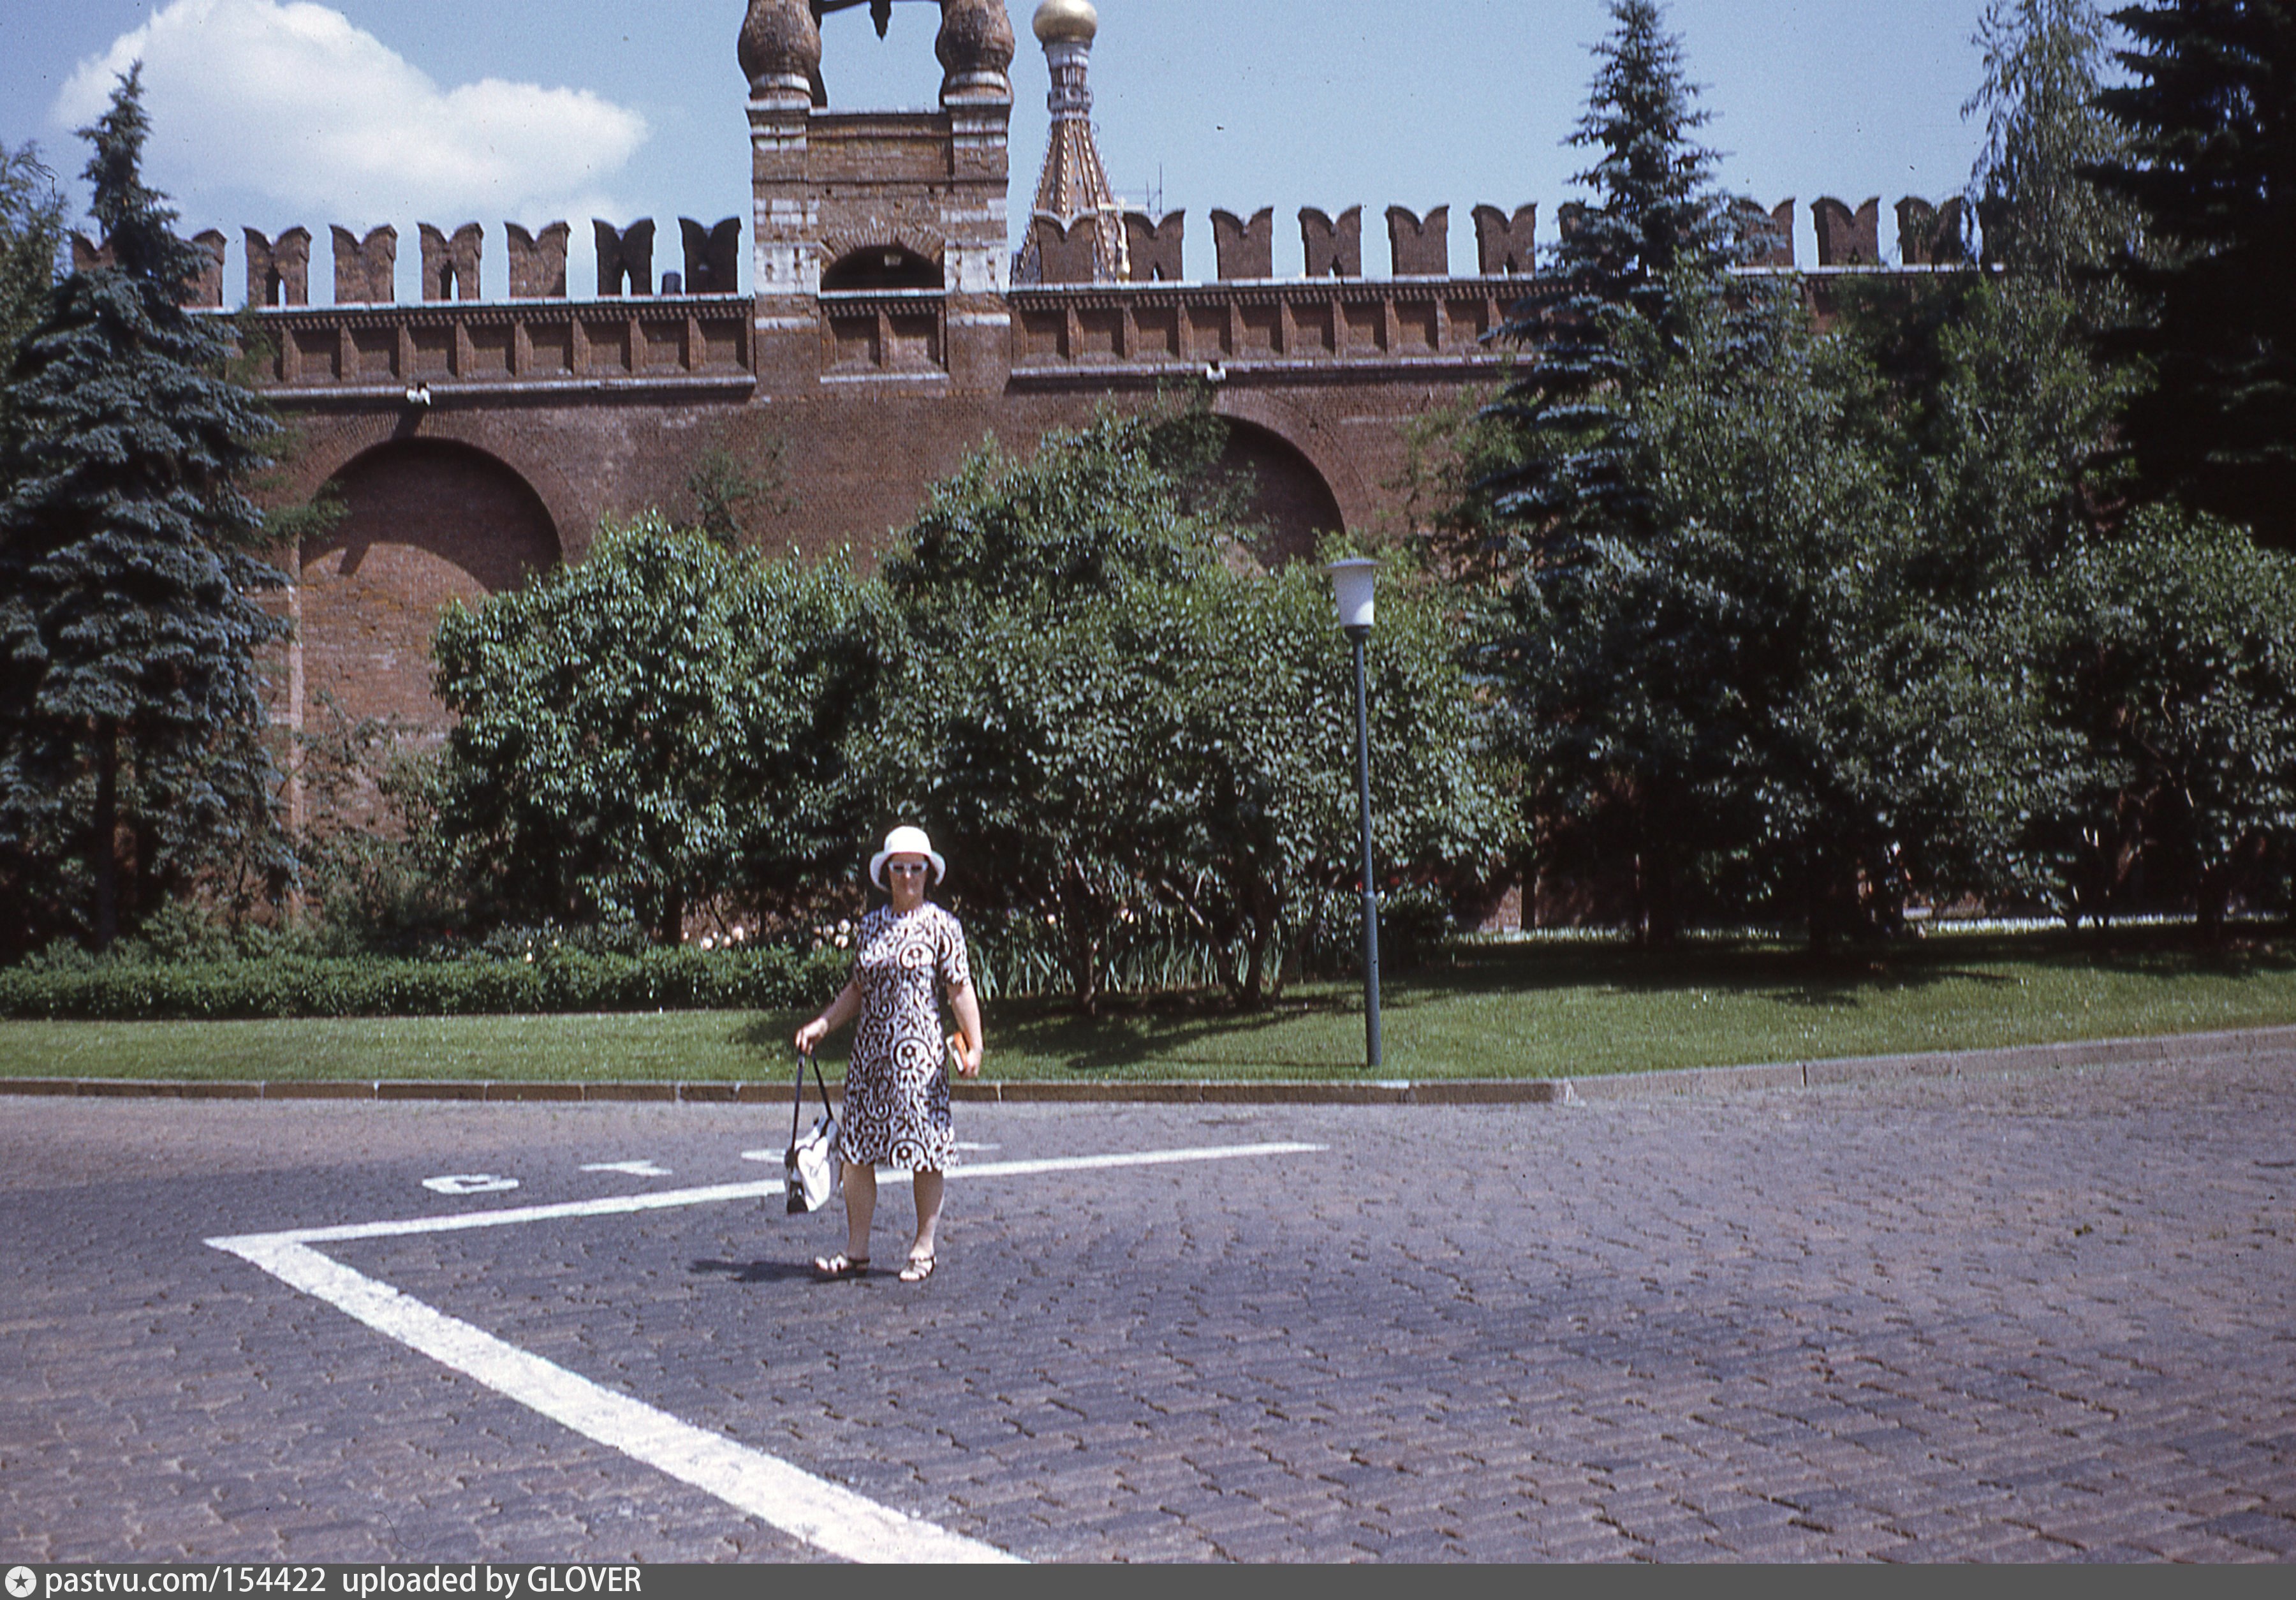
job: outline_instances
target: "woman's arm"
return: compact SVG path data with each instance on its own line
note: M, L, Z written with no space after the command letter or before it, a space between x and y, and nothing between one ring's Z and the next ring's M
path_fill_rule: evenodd
M957 1048L959 1074L966 1078L978 1077L983 1058L984 1043L980 1014L976 995L969 983L951 987L949 1003L959 1022L961 1033L951 1038Z
M859 1008L862 999L859 979L857 975L849 981L828 1008L799 1030L794 1037L795 1046L800 1054L810 1055L826 1035L849 1022Z

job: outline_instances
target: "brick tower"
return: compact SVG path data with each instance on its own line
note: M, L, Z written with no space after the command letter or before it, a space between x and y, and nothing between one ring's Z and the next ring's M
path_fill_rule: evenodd
M958 390L1001 390L1010 370L1010 318L1004 297L1013 33L1001 0L944 0L935 51L945 72L937 112L832 111L826 108L816 0L750 0L738 45L741 65L749 81L753 167L756 362L760 391L800 395L853 365ZM845 9L861 0L826 0L823 12ZM872 0L881 14L890 0Z

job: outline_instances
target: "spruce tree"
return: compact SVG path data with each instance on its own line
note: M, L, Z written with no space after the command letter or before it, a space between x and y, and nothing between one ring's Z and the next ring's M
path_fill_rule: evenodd
M1593 203L1567 209L1550 263L1503 329L1503 336L1529 347L1525 367L1495 409L1521 445L1516 457L1484 484L1501 521L1550 546L1578 535L1609 534L1635 537L1646 532L1652 498L1638 466L1632 397L1651 372L1677 351L1693 311L1685 299L1703 298L1740 255L1729 225L1730 210L1710 176L1718 154L1692 137L1710 119L1685 71L1680 41L1667 31L1656 0L1610 0L1615 29L1594 49L1600 62L1571 144L1597 152L1595 163L1572 179L1593 192Z
M65 278L17 359L10 388L15 418L0 501L0 923L27 940L72 931L100 948L220 858L251 864L274 878L292 868L278 836L256 652L287 631L254 597L285 578L260 557L267 543L261 514L242 489L274 427L255 396L227 380L228 324L193 315L183 304L200 258L171 229L176 215L140 177L147 127L137 69L122 77L107 112L88 130L93 211L116 263Z
M2164 0L2114 13L2140 47L2119 54L2136 81L2103 93L2099 101L2130 130L2132 158L2096 168L2097 181L2142 209L2151 237L2146 249L2123 250L2115 270L2139 303L2139 315L2114 333L2108 348L2145 362L2153 383L2127 411L2123 431L2137 469L2152 489L2247 525L2267 544L2296 548L2296 4L2289 0Z

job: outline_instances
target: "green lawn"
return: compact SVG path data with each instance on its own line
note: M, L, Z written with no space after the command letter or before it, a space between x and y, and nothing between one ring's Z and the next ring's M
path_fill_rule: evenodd
M1392 977L1384 990L1385 1078L1568 1076L2296 1023L2296 955L2275 943L2202 955L2177 931L2139 931L2103 937L2060 933L1942 934L1881 953L1818 957L1772 945L1705 942L1657 955L1592 941L1473 945L1440 967ZM795 1014L693 1012L643 1014L226 1022L0 1022L0 1075L242 1079L756 1080L785 1073ZM1360 989L1324 983L1298 990L1263 1013L1238 1013L1199 1001L1122 1005L1089 1022L1045 1002L1016 1001L989 1005L990 1078L1145 1079L1318 1079L1362 1075Z

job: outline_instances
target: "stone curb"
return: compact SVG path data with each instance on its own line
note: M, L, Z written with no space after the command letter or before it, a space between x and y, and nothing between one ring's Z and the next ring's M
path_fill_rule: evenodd
M1094 1104L1403 1105L1541 1104L1707 1095L1766 1088L1807 1088L1898 1079L1948 1078L2131 1065L2188 1065L2296 1052L2296 1026L1972 1050L1662 1071L1566 1079L1388 1080L1364 1082L1203 1081L1119 1083L989 1082L952 1084L954 1100L992 1104ZM382 1080L220 1081L26 1078L0 1079L0 1095L308 1101L327 1099L488 1103L636 1103L759 1105L789 1102L788 1082L496 1082L479 1080Z

